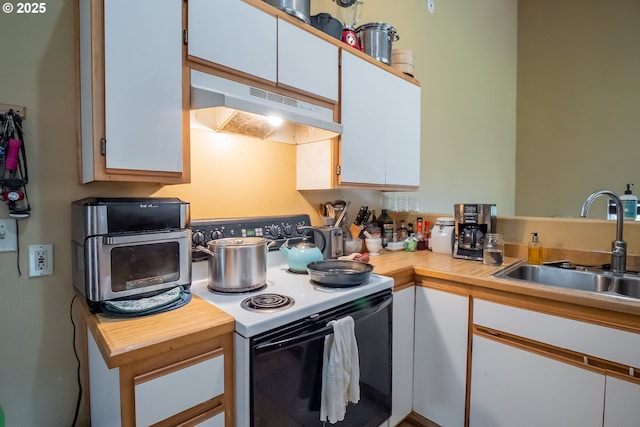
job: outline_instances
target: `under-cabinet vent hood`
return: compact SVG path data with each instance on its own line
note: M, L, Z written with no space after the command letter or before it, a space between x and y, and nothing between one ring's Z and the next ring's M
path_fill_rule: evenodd
M342 125L333 121L333 110L328 108L269 91L197 71L191 69L191 110L192 126L196 123L216 131L246 135L271 141L295 144L325 140L338 136L342 131ZM282 120L280 125L274 123Z

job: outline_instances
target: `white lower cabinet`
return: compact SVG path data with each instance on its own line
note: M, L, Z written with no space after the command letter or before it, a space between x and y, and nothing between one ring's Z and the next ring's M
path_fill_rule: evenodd
M473 335L470 413L470 427L554 426L568 426L593 427L602 426L602 418L604 402L603 396L605 381L605 376L601 373L588 369L579 367L481 336Z
M214 427L224 427L226 423L222 398L225 390L225 369L223 349L218 349L178 361L172 361L167 364L150 370L135 366L128 366L109 368L105 362L92 334L88 330L88 357L90 390L91 422L93 426L119 426L182 425Z
M136 425L150 425L168 418L197 404L224 393L224 357L223 354L185 366L173 366L143 375L134 378Z
M473 427L528 426L576 426L635 427L640 425L640 379L633 374L640 369L640 334L624 328L615 328L474 298L473 314L474 332L472 346L469 425Z
M465 405L467 370L468 325L469 297L429 288L417 286L416 290L415 327L414 382L413 410L420 415L442 426L451 427L462 427L465 423Z
M632 427L640 425L640 379L623 379L611 374L606 377L605 407L604 418L604 427Z
M415 287L413 285L394 293L393 306L393 337L392 370L393 374L392 381L392 414L389 420L389 425L394 426L402 420L412 412L413 378L413 363L414 325L415 299Z

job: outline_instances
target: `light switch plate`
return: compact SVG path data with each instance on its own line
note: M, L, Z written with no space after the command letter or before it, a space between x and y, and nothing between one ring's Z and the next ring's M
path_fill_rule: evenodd
M17 251L18 247L17 242L17 225L15 219L0 219L0 252L13 252Z
M53 274L53 244L44 244L42 245L29 245L29 277L50 275Z

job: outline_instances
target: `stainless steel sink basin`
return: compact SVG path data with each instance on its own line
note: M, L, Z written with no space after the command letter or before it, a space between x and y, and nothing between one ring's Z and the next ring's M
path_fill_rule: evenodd
M640 299L640 276L624 274L615 274L601 270L583 270L565 269L554 266L541 265L531 265L524 262L520 262L494 273L495 277L518 280L541 285L554 286L563 288L621 296L637 299Z
M633 298L640 299L640 278L634 277L621 277L616 280L610 289L611 292Z

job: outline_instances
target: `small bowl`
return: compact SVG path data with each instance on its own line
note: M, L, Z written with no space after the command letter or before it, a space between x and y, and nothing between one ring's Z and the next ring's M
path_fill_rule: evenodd
M380 238L366 238L365 240L365 244L368 251L370 255L379 255L379 254L382 249L382 239Z

